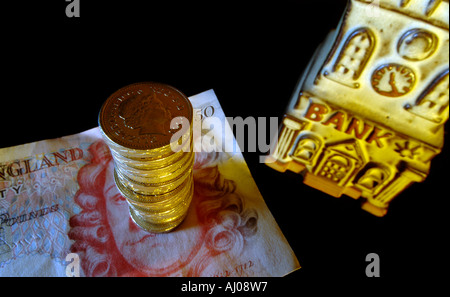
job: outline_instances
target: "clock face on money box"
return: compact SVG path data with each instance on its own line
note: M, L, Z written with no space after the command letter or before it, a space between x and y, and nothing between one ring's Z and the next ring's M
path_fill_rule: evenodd
M396 64L390 64L381 66L373 73L371 81L373 87L376 92L384 96L391 97L399 97L405 95L411 91L415 83L415 76L412 70L405 66L400 65Z

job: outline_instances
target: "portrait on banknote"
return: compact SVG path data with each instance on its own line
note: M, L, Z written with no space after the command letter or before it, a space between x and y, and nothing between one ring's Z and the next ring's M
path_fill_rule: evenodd
M242 197L237 193L235 183L222 177L216 165L220 158L219 153L201 153L195 164L195 191L194 200L185 222L175 231L165 234L152 234L139 228L128 215L128 204L118 191L114 183L112 159L106 146L102 141L98 141L89 148L92 158L91 163L87 164L79 171L78 178L80 189L75 196L75 200L82 209L80 213L71 217L69 237L74 241L70 251L80 255L82 268L86 276L213 276L214 270L207 270L213 258L225 253L230 257L238 257L245 247L247 239L252 237L257 231L258 213L253 209L246 208Z

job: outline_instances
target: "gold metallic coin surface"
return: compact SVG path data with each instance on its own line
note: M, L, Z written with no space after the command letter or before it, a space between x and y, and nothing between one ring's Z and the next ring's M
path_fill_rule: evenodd
M189 176L189 172L193 172L191 167L189 170L184 172L173 179L165 182L155 184L139 183L122 174L119 170L115 169L114 174L117 181L121 186L133 192L134 196L145 195L160 195L169 192L173 190L182 184Z
M192 168L195 160L195 154L191 153L186 155L181 161L183 162L174 163L166 167L153 170L139 170L123 166L123 164L116 163L115 168L120 171L122 175L130 180L139 184L155 184L164 183L173 180L177 179L180 175L184 174L188 168Z
M181 151L167 156L156 159L152 159L151 161L132 159L122 155L111 149L111 153L113 157L115 162L127 167L133 168L139 170L152 170L161 168L166 167L171 164L181 161L184 156L189 153ZM189 152L193 152L193 147L191 144L188 148Z
M193 109L189 99L181 92L175 88L165 84L153 82L143 82L134 84L121 88L110 96L102 107L99 117L99 125L106 137L114 143L126 148L138 150L149 150L161 148L171 144L177 135L182 135L190 129L190 123L192 123ZM187 119L188 123L182 121L182 119Z
M195 159L195 154L193 150L193 111L192 106L188 98L175 88L161 83L146 82L130 85L121 89L110 96L101 109L99 116L100 131L105 142L110 149L114 164L114 180L119 191L126 199L129 205L130 215L134 222L144 229L150 232L168 232L180 224L186 215L192 199L194 186L193 177L193 166Z
M144 218L143 218L130 207L129 209L130 215L133 221L140 227L144 230L149 232L156 233L163 233L168 232L172 230L182 223L187 214L187 210L182 216L178 217L175 217L173 220L159 223L156 223L150 222Z
M137 205L145 206L146 204L153 203L166 202L171 200L174 196L178 195L182 195L183 191L193 183L192 170L191 170L180 180L181 182L176 185L176 187L169 188L167 191L159 193L145 194L139 193L135 191L121 182L120 178L115 170L114 173L115 182L117 186L119 191L128 201Z

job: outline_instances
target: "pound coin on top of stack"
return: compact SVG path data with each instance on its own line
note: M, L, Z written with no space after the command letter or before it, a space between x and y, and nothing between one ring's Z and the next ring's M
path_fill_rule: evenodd
M193 196L193 165L195 156L192 149L193 109L189 99L181 92L175 88L166 84L151 82L143 82L130 85L120 89L110 96L101 108L99 119L99 124L102 135L111 152L114 162L114 177L117 187L129 204L130 215L134 222L146 231L157 233L167 232L175 228L182 222L186 215Z

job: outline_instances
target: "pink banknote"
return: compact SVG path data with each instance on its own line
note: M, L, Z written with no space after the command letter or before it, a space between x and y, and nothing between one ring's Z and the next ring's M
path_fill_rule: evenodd
M202 136L195 139L197 150L194 168L195 194L186 219L178 228L168 234L154 234L143 231L130 219L127 202L120 194L114 183L112 158L108 148L102 140L98 128L79 134L0 150L0 275L55 276L77 275L86 276L283 276L299 268L299 262L266 205L240 152L226 153L214 148L215 141L202 142ZM213 90L190 97L194 108L201 111L207 108L227 126L225 117ZM228 135L224 142L235 142L234 138ZM201 149L205 144L213 147Z

